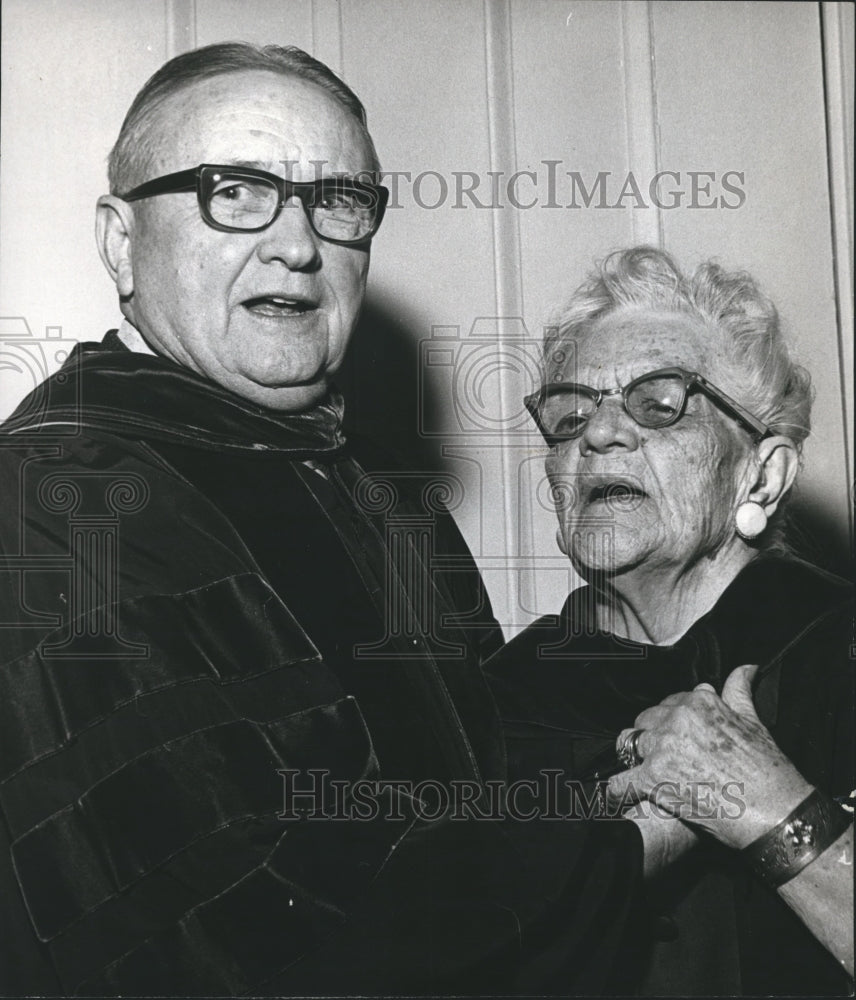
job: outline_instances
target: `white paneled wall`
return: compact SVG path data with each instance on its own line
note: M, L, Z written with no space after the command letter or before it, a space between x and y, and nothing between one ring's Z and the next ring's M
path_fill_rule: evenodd
M579 282L593 257L635 241L661 242L689 267L709 256L754 271L777 302L817 388L814 429L807 448L799 506L818 543L818 558L840 565L846 556L852 470L853 7L848 4L530 0L83 0L5 0L2 9L2 164L0 198L0 414L10 411L40 371L22 363L28 323L33 338L98 339L118 318L113 290L98 261L92 237L94 201L105 189L105 158L135 90L166 58L186 48L232 38L301 45L341 73L363 99L384 167L396 173L397 193L373 252L369 300L344 379L357 423L418 462L430 461L458 474L466 489L456 516L484 571L497 612L510 634L537 614L557 609L572 579L557 549L541 467L544 452L521 416L520 396L532 387L537 343L552 311ZM657 208L647 194L656 171L670 171L667 189L685 191L675 208ZM743 197L729 196L721 181L729 170ZM624 187L630 172L639 184L644 206Z

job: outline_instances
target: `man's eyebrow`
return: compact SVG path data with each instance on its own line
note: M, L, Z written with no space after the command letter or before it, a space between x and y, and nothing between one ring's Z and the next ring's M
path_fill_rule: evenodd
M248 169L259 170L267 172L275 172L267 169L267 165L263 164L259 161L247 160L236 160L228 162L228 164L223 164L224 167L228 166Z
M272 173L279 177L284 177L283 161L276 162L279 169L270 169L270 164L249 160L235 160L221 166L257 170L268 173ZM348 171L326 171L310 180L300 183L314 183L318 181L331 180L354 181L363 174L369 175L369 171L357 171L356 173Z

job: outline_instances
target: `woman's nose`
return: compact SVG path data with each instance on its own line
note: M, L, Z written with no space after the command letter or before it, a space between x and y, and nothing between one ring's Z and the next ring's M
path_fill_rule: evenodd
M632 451L639 446L638 426L625 410L620 395L603 399L595 412L587 421L579 440L581 454L593 454L606 453L617 449Z

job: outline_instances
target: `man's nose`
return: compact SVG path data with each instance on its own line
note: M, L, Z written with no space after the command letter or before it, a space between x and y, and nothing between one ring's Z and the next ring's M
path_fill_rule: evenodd
M262 262L269 263L279 260L291 270L304 270L316 268L320 262L319 244L321 239L315 235L310 225L305 209L296 195L285 202L278 218L266 229L260 233L257 252Z
M618 450L634 451L639 445L639 428L635 421L626 413L620 396L612 396L603 399L597 410L588 420L580 438L580 450L583 455L593 453L598 454Z

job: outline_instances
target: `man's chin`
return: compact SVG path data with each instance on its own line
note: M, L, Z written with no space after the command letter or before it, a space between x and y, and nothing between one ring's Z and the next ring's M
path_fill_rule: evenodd
M322 401L329 391L329 383L326 374L305 382L283 381L279 379L266 380L258 376L248 376L235 373L217 380L221 386L236 395L248 401L265 408L282 412L297 412L308 409Z

